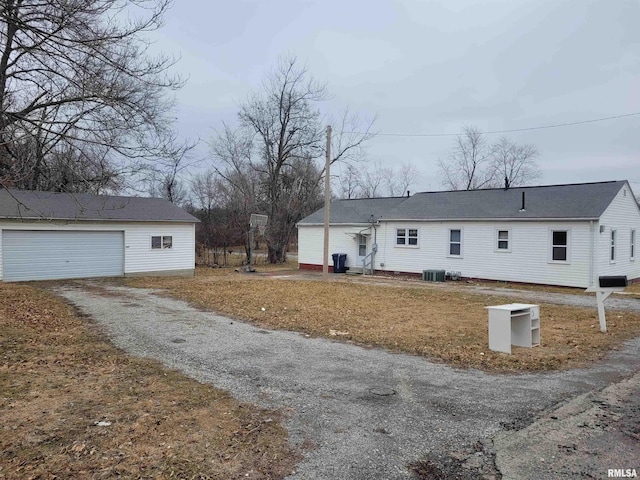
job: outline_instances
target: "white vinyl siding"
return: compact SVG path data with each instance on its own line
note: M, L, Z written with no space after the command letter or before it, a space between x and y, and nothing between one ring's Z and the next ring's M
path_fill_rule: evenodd
M630 279L640 278L640 262L631 259L630 251L624 252L631 246L631 232L640 230L640 212L631 192L623 194L629 187L625 184L599 219L599 225L603 227L603 233L596 229L597 257L596 270L593 275L596 281L598 276L615 275L625 275ZM611 251L611 230L616 230L616 260L612 263L610 259ZM638 257L637 252L634 252L634 258ZM637 236L635 242L637 243Z
M360 252L360 244L358 240L360 234L372 236L370 225L348 225L332 226L330 230L329 241L329 266L332 266L332 260L331 255L334 253L343 253L347 254L345 266L350 268L363 266L357 262L357 258ZM298 263L302 265L313 265L319 267L323 266L324 228L320 225L298 225ZM390 248L395 247L395 229L393 240L390 240ZM380 268L378 261L378 257L376 254L376 263L375 268ZM415 249L410 249L410 251L415 251Z
M124 232L124 275L145 273L179 271L193 270L195 265L195 225L191 223L145 222L75 222L71 223L59 222L26 222L6 220L0 220L0 276L2 271L2 255L1 234L3 230L76 231L117 231ZM150 236L172 236L172 248L158 251L150 249Z
M531 283L585 287L589 286L590 256L590 226L588 221L578 222L466 222L463 227L460 223L438 222L421 222L420 235L424 238L429 238L429 242L421 242L421 248L417 250L390 248L395 242L395 230L398 224L381 222L377 235L379 247L376 259L376 269L381 262L385 264L384 270L421 274L423 270L436 269L461 272L463 277ZM571 264L550 262L550 230L565 230L571 229ZM449 233L451 229L462 229L463 257L449 257ZM511 255L496 251L496 230L510 230Z

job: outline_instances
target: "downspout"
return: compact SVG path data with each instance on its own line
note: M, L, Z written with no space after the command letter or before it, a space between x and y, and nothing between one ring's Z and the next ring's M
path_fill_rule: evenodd
M372 274L375 274L375 258L377 251L377 229L375 223L372 223L372 227L374 232L372 250Z
M595 231L596 227L595 223L592 219L590 222L590 251L589 274L589 287L594 286L595 272L595 260L594 256L595 250Z

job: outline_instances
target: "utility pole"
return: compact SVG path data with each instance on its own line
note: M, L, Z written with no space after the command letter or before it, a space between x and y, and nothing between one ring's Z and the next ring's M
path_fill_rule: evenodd
M325 214L324 219L324 244L323 267L323 280L328 281L329 244L330 198L330 175L331 153L331 126L328 124L326 131L326 154L325 177L325 184L324 193L325 199L324 210Z

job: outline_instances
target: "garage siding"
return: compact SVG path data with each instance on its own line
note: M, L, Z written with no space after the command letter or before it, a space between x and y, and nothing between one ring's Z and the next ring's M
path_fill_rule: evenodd
M124 233L120 231L52 231L17 230L2 230L3 281L39 280L117 276L124 275Z
M3 232L10 231L52 231L68 233L85 232L124 232L124 275L163 274L193 274L195 265L195 225L191 223L163 222L74 222L70 223L62 222L29 222L6 220L0 220L0 280L10 281L2 276L4 269L2 265L6 261L2 244ZM172 249L152 250L151 245L151 236L172 236L173 244ZM123 275L122 271L116 275Z

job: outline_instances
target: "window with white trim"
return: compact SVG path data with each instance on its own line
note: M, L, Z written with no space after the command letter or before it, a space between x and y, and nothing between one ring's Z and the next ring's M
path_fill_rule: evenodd
M496 250L502 252L511 252L510 239L510 230L496 230Z
M612 229L610 235L610 262L615 262L616 258L616 241L617 231Z
M151 236L151 250L162 249L172 249L172 236Z
M401 246L418 246L418 229L412 229L400 228L396 230L396 245Z
M636 234L636 230L632 229L630 233L630 258L631 260L635 260L635 252Z
M362 235L358 235L358 254L360 257L364 257L368 254L366 253L367 247L367 240L366 236Z
M569 262L569 230L551 230L551 260L555 262Z
M462 256L462 229L449 229L449 256Z

